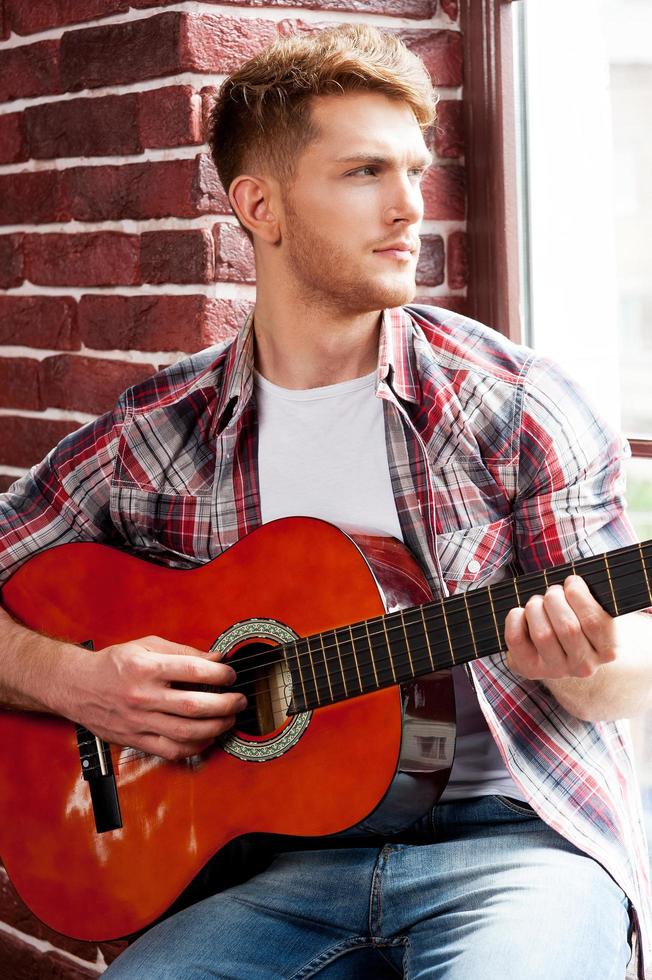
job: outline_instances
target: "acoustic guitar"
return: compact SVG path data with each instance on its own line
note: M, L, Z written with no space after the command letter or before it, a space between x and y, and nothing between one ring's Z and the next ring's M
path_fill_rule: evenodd
M437 801L446 784L454 756L455 728L451 667L504 650L504 623L508 610L573 572L582 575L600 604L614 616L652 605L652 541L434 601L416 559L394 538L347 533L322 520L299 517L276 520L249 534L214 561L191 570L170 568L97 543L76 543L53 548L30 559L3 586L2 603L18 620L44 634L95 649L153 634L203 650L220 650L237 671L236 687L248 695L248 705L232 729L201 754L174 764L132 749L107 744L79 725L46 714L0 711L0 853L15 887L36 915L55 930L81 939L110 940L142 929L165 912L215 853L235 838L252 832L310 837L356 831L388 834L408 825Z

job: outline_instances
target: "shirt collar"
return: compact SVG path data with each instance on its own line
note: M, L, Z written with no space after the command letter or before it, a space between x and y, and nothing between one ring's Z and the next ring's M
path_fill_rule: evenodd
M417 374L416 355L414 349L414 324L408 312L402 307L384 310L382 315L379 342L376 384L377 395L385 382L399 399L419 403L420 387ZM254 315L253 310L247 317L228 350L221 389L216 411L216 428L219 433L231 422L235 422L243 412L253 393L254 333L253 325Z

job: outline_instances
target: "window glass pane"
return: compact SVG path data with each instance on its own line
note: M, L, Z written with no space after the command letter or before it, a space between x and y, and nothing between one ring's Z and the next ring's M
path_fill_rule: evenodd
M514 3L523 67L518 76L524 80L516 112L525 131L526 152L521 161L520 181L526 206L524 251L529 261L523 284L532 288L523 309L526 339L561 362L583 385L604 416L632 436L652 438L652 398L648 397L652 370L652 127L648 124L652 102L652 4L646 0L569 0L564 6L563 30L548 3ZM549 59L554 50L554 71Z

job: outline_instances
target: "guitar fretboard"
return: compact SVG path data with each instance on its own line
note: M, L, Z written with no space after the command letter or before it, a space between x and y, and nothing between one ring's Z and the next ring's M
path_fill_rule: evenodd
M292 714L343 700L396 684L405 683L423 675L497 653L505 649L504 626L509 609L524 605L531 596L544 593L548 586L562 583L571 574L581 575L602 607L614 617L652 605L652 540L538 572L530 573L486 587L301 638L285 647L293 688Z

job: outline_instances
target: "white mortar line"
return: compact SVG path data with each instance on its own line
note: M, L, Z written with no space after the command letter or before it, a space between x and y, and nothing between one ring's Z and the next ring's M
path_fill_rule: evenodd
M117 295L132 296L201 295L211 298L236 299L255 299L255 286L251 284L224 282L212 284L168 284L160 285L146 284L134 286L125 285L101 287L87 286L50 286L38 285L25 281L21 286L3 290L4 295L23 296L37 296L41 295L60 296L68 296L79 299L84 295L97 295L108 296Z
M170 148L148 148L137 154L132 154L83 157L60 157L41 159L34 158L18 163L4 164L0 165L0 175L4 174L60 170L60 171L82 166L86 168L91 167L134 164L132 163L163 162L184 159L193 159L203 153L206 154L210 152L208 144L195 144Z
M42 40L60 39L64 33L89 27L106 26L144 20L158 14L172 11L229 17L236 20L261 19L279 22L286 20L300 19L306 23L326 23L361 22L378 26L420 29L447 29L460 32L460 25L454 23L440 10L433 18L419 19L404 17L392 17L386 14L339 10L316 10L305 7L248 7L239 5L203 3L193 0L158 8L135 9L90 20L48 29L28 35L19 35L14 32L0 45L0 49L21 47Z
M138 364L151 364L155 366L163 364L172 364L186 356L186 352L178 351L157 351L151 352L132 349L126 350L115 349L105 350L89 348L82 344L81 348L76 350L49 349L37 348L19 345L0 345L0 358L28 358L39 361L52 356L69 355L81 356L103 360L112 360Z
M19 477L23 475L28 471L22 468L8 466L4 464L0 464L0 475L15 477Z
M129 234L138 234L149 231L189 230L196 228L211 230L215 224L223 224L238 225L237 220L233 214L213 214L189 218L127 219L87 222L76 220L49 223L29 224L0 225L0 236L21 233L33 234L58 233L89 233L95 231L117 231ZM424 219L421 228L423 234L439 233L446 235L458 230L466 231L466 224L463 219Z
M0 919L0 929L1 931L14 936L26 944L42 953L55 952L62 955L73 963L80 966L96 970L99 976L102 964L94 963L91 961L85 960L62 948L54 946L50 942L43 940L22 932L7 924ZM15 475L11 473L8 475Z
M65 421L72 421L77 422L81 425L85 424L96 419L97 415L85 413L77 411L48 408L42 411L38 411L15 408L0 408L0 417L17 417L48 420Z
M0 234L55 232L81 233L95 231L120 231L131 234L135 234L150 231L185 230L196 228L210 229L217 223L237 224L237 220L233 214L207 214L189 218L168 217L153 219L124 219L89 222L73 219L66 222L58 222L31 224L0 225Z

